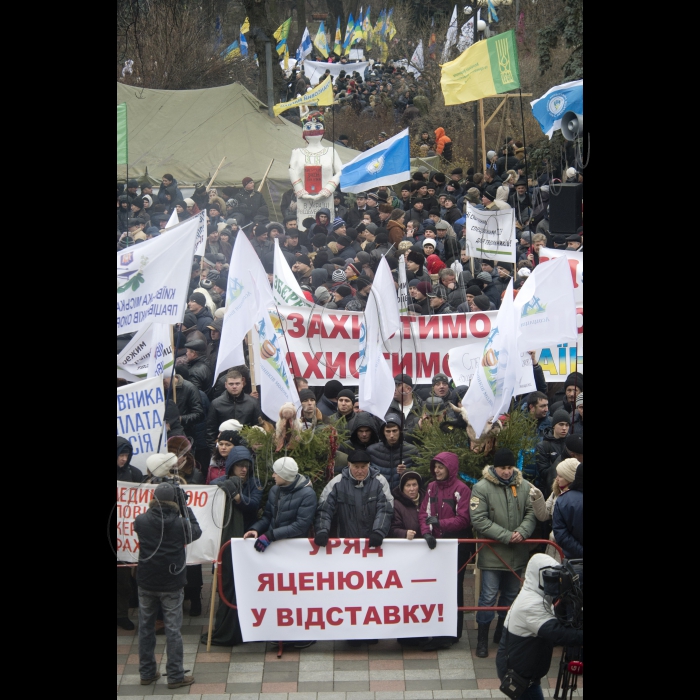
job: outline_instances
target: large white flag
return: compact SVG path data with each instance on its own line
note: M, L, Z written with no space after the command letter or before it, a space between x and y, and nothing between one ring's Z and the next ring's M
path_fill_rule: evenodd
M198 219L194 217L171 229L168 233L117 252L117 335L136 331L153 322L169 324L180 323L185 313Z
M424 68L424 57L422 39L421 39L411 58L410 62L406 69L408 72L413 73L419 77Z
M394 380L388 364L384 357L384 339L388 340L399 330L401 324L393 279L386 259L382 258L375 276L360 330L359 387L359 404L361 409L373 414L383 420L393 399L394 389Z
M165 228L165 231L174 227L179 224L179 219L177 211L175 207L174 207L170 217Z
M574 250L552 249L544 247L539 250L539 258L540 264L559 257L563 257L567 259L570 268L574 290L574 298L578 305L583 305L583 251Z
M230 264L226 297L226 312L224 318L216 369L214 373L214 383L221 371L245 363L242 343L248 331L252 329L257 321L258 303L255 291L255 281L259 282L260 290L259 294L266 296L265 303L273 304L273 299L265 271L253 247L242 230L236 238Z
M279 245L279 239L274 239L274 246L273 295L276 303L282 305L308 307L313 306L307 300L302 291Z
M578 337L573 283L569 263L565 257L560 257L548 262L539 264L519 291L514 303L518 319L517 340L518 348L522 350L534 350L561 343L576 343Z
M508 286L494 324L487 338L480 361L468 390L462 402L466 410L469 421L479 438L488 421L498 417L498 411L503 404L508 388L504 391L504 385L506 381L506 372L511 369L511 377L515 382L516 375L512 370L514 362L520 361L515 340L515 318L513 302L513 284L512 279ZM508 402L512 396L513 387L511 385Z
M448 29L447 31L445 43L442 55L442 62L448 62L451 48L457 43L458 32L457 11L457 6L455 5Z

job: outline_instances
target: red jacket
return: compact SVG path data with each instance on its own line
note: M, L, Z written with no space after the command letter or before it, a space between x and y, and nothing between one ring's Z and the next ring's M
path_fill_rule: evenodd
M432 534L437 538L446 537L450 538L469 537L471 524L469 506L471 495L471 489L459 478L459 467L457 454L444 452L435 456L431 462L430 468L431 474L435 478L435 463L439 462L448 468L448 478L443 481L433 481L428 485L426 497L422 501L419 515L421 535ZM438 516L439 525L428 525L425 520L432 515Z

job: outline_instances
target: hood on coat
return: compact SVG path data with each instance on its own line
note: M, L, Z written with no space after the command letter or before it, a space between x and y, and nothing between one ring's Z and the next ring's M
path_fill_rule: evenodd
M543 440L546 440L556 442L564 442L568 436L568 434L561 438L554 438L553 426L544 429L543 434Z
M329 276L327 270L322 268L318 269L313 269L311 272L311 276L313 288L314 291L319 287L328 282Z
M445 131L443 127L439 127L434 131L436 139L439 139L445 136Z
M448 468L449 477L450 479L457 478L459 471L459 461L456 454L449 452L441 452L432 459L430 463L430 472L432 477L435 478L435 463L438 462L442 464Z
M133 448L129 440L121 436L117 436L117 459L121 453L128 453L127 461L123 468L129 467L131 459L133 455Z
M542 579L541 570L548 567L555 567L559 566L558 562L549 555L539 553L532 556L527 566L523 587L523 591L527 591L532 593L536 593L539 597L544 598L544 589Z
M505 487L490 471L493 465L486 465L482 471L482 477L496 485ZM517 487L522 484L523 480L522 472L518 468L515 471L515 478L512 484Z
M404 433L401 426L405 424L405 418L402 422L402 417L399 413L391 412L385 416L385 424L392 423L396 424L399 428L399 441L395 444L400 445L404 440ZM384 444L388 446L382 427L379 437Z
M372 415L367 412L363 411L356 414L353 420L353 430L350 437L351 441L360 443L357 435L358 428L370 428L372 432L372 437L368 444L373 444L380 441L376 430L376 426Z
M233 473L233 468L235 464L246 459L251 462L251 469L253 462L253 456L249 449L243 446L235 446L229 454L226 460L226 472L227 476L231 476ZM250 468L249 470L248 478L251 479Z
M320 214L326 214L329 218L329 222L328 226L330 226L333 220L331 216L330 210L328 208L322 207L317 211L316 216L316 223L320 225L319 219L320 218L318 218Z
M298 474L293 482L281 488L280 490L286 493L292 493L308 486L311 484L309 477L302 474Z

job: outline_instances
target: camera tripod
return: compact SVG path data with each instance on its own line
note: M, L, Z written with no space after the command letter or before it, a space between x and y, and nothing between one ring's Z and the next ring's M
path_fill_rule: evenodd
M582 658L582 647L565 647L563 651L559 667L559 671L556 684L555 692L553 698L560 700L572 699L573 693L577 688L577 676L583 674L583 663L580 659ZM560 689L562 693L560 696Z

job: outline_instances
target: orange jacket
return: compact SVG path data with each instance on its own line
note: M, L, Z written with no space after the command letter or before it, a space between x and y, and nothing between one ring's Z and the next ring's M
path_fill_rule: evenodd
M435 130L436 144L436 153L440 156L443 152L444 148L446 144L451 142L450 138L446 136L444 128L439 127Z

